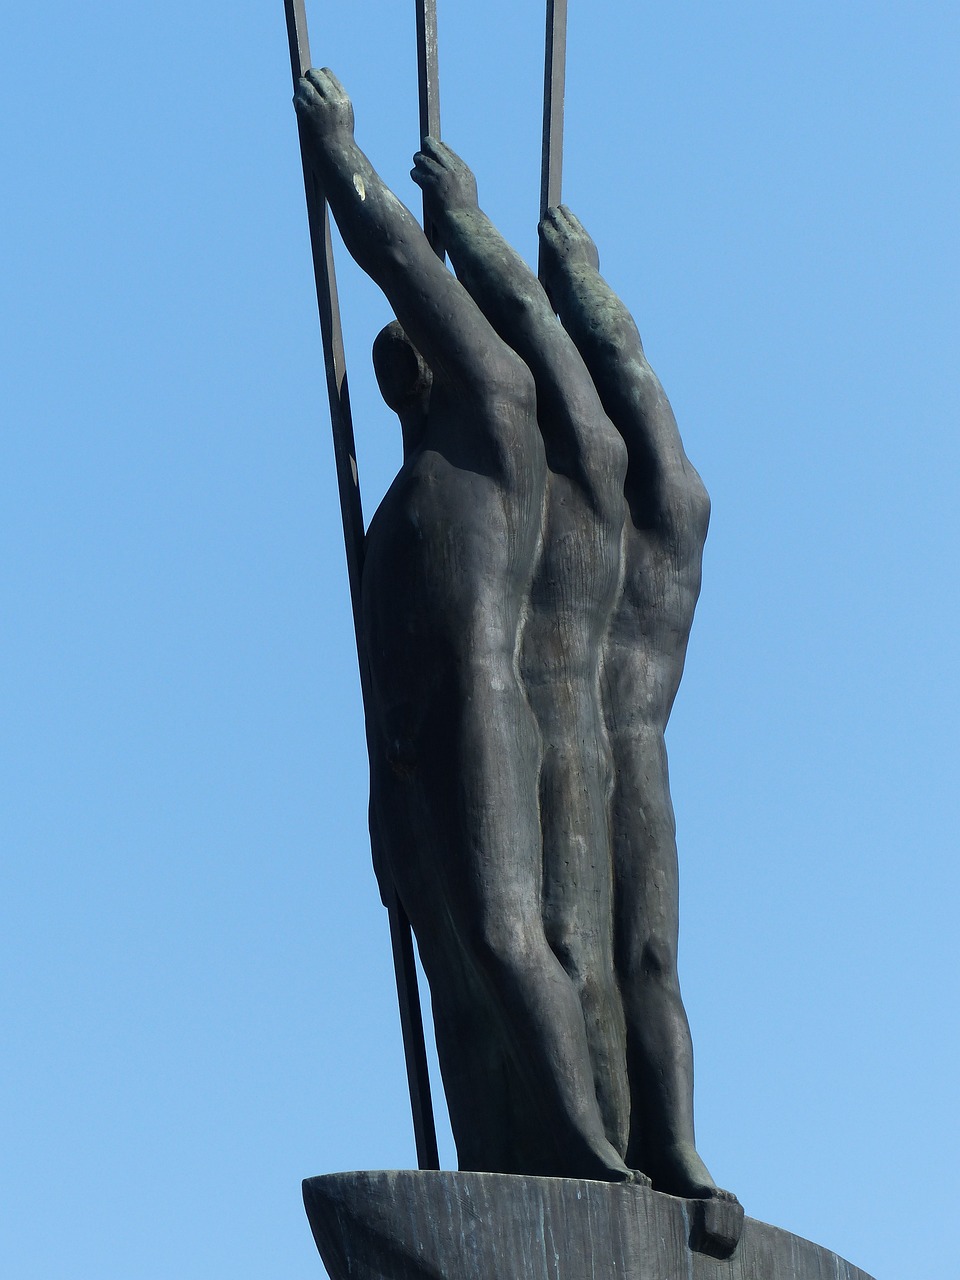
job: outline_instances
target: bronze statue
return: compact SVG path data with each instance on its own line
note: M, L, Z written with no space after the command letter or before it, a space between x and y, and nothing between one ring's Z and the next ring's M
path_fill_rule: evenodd
M332 72L310 70L295 100L323 189L350 253L386 294L398 318L375 342L374 362L383 397L400 417L404 463L370 525L361 591L370 723L372 819L379 833L382 878L395 885L413 925L430 986L445 1091L462 1169L645 1183L676 1196L733 1199L719 1190L694 1148L692 1047L677 980L677 876L675 835L663 734L680 680L697 594L710 503L684 452L674 418L627 310L602 279L594 243L567 208L552 208L540 224L543 285L506 243L479 208L473 174L447 146L428 138L412 170L456 272L456 278L433 252L418 222L384 185L354 141L351 102Z

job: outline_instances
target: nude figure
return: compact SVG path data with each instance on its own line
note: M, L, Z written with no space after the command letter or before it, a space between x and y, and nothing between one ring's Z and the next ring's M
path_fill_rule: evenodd
M404 464L371 523L362 588L362 609L370 689L372 798L385 861L413 925L432 993L445 1088L462 1167L498 1171L509 1160L510 1133L493 1122L515 1109L518 1091L538 1133L538 1168L523 1171L627 1181L632 1175L604 1131L578 989L548 943L542 915L542 842L538 791L542 754L539 728L519 676L521 636L538 557L546 491L546 454L537 421L535 377L431 250L415 219L387 189L353 139L353 108L332 73L312 70L299 84L296 103L324 190L349 252L389 298L400 324L378 340L377 370L384 395L401 416Z
M607 1137L623 1157L627 1152L630 1110L624 1016L613 961L613 888L608 811L613 768L600 700L600 655L620 586L621 538L626 512L623 492L627 458L623 440L605 413L589 373L570 336L561 325L539 281L479 208L475 178L461 159L445 144L429 138L416 158L412 177L425 192L428 214L439 229L457 275L501 337L520 356L535 378L538 420L548 467L542 543L532 583L521 649L520 674L542 738L539 791L543 855L542 914L547 940L576 987L583 1011L596 1090Z
M694 1139L692 1044L677 977L678 901L677 848L663 736L681 678L701 577L701 558L709 517L709 500L699 476L686 457L670 404L646 358L634 320L600 275L597 248L575 216L565 207L550 210L540 227L546 285L551 298L590 371L606 411L626 443L629 458L625 490L629 513L624 532L622 591L603 650L603 704L614 760L612 832L615 875L616 965L625 1004L632 1124L626 1161L651 1176L655 1188L679 1196L735 1198L718 1188L697 1152Z

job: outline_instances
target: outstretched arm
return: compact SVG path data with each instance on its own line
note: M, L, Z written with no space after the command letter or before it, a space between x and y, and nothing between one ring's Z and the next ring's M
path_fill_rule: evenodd
M567 413L582 416L584 406L571 403L571 397L587 398L590 411L600 409L589 379L571 377L571 364L583 367L570 337L558 320L540 282L520 256L510 247L478 205L476 181L468 166L445 144L429 137L416 157L412 177L423 190L428 211L439 228L457 276L501 338L517 352L533 373L537 384L542 424L552 411L563 407Z
M626 441L629 457L627 492L635 521L639 526L681 515L706 529L710 504L699 476L686 456L672 409L657 376L646 360L637 326L623 303L599 273L599 258L595 244L578 219L564 206L549 210L539 226L546 288L567 332L571 335L591 374L606 411Z
M471 299L433 252L416 219L388 189L354 139L354 111L346 91L331 71L311 69L300 81L294 100L326 197L350 254L385 293L408 337L437 374L455 386L489 381L489 361L496 359L496 340Z

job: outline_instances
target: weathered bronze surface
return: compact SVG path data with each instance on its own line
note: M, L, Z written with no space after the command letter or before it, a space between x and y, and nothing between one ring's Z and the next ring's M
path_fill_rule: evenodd
M347 248L391 302L398 321L377 337L374 360L381 391L400 419L405 460L369 528L361 589L371 756L371 811L384 894L395 886L413 925L431 990L442 1072L461 1169L646 1183L675 1196L724 1199L694 1147L692 1048L677 979L677 855L663 734L680 680L697 594L710 503L684 452L673 414L626 308L601 277L595 244L569 209L550 208L540 223L542 285L479 209L474 175L446 145L428 138L412 171L457 277L438 258L417 222L382 182L354 140L352 104L332 73L312 70L301 80L296 100L306 145Z

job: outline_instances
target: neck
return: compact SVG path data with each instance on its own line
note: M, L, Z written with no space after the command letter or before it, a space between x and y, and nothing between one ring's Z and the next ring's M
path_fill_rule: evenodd
M426 417L420 409L399 411L398 415L401 427L404 458L408 458L420 445L424 435L426 424Z

